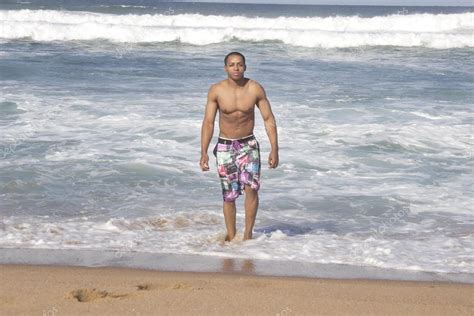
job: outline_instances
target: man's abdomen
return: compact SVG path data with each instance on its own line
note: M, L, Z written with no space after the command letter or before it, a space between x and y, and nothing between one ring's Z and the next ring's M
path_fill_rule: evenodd
M254 124L254 115L240 115L224 114L220 113L219 119L219 123L220 131L219 136L235 139L241 138L249 135L253 134Z

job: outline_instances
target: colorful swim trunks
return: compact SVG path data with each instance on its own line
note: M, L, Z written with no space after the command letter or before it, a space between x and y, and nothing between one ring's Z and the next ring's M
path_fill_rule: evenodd
M230 202L235 200L239 195L243 194L245 185L249 185L253 190L258 191L260 186L260 149L259 144L254 135L250 135L243 138L237 139L230 139L219 137L213 152L216 157L218 173L220 178L224 201Z

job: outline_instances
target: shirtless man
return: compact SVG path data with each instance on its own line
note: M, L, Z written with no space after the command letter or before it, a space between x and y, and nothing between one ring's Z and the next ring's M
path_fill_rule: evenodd
M236 236L236 212L235 199L245 191L245 225L244 240L251 239L259 202L258 192L260 185L260 146L253 133L255 118L255 104L259 108L271 146L268 162L270 168L276 168L279 162L277 133L276 122L264 90L258 82L244 77L244 73L246 69L245 58L240 52L231 52L224 59L224 69L227 74L228 78L212 85L209 90L201 134L201 153L200 166L202 171L209 171L209 157L207 151L213 135L216 114L219 110L219 127L220 131L218 141L214 148L213 153L216 158L218 172L221 182L223 197L223 209L227 231L226 241L230 241Z

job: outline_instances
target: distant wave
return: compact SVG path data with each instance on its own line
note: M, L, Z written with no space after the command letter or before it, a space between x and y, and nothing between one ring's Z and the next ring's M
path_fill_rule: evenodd
M386 46L425 47L441 49L447 48L474 47L474 13L448 14L428 14L394 15L365 18L356 16L344 17L303 17L254 18L239 16L232 17L215 15L186 14L172 15L155 14L135 15L118 15L87 12L44 10L0 10L0 38L7 39L29 38L38 41L66 41L104 39L116 42L129 42L133 43L178 41L196 45L204 45L228 41L235 39L246 41L279 41L291 45L309 47L336 48L366 46Z

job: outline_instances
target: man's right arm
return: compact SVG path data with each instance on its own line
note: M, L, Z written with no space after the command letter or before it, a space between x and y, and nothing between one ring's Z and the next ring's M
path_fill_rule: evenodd
M212 85L209 90L207 99L207 103L205 109L205 113L202 125L201 134L201 153L200 166L202 171L206 171L210 169L208 164L209 158L207 153L209 145L213 136L214 126L215 119L218 107L217 99L217 95L215 85Z

